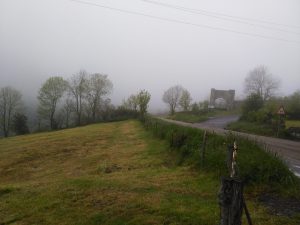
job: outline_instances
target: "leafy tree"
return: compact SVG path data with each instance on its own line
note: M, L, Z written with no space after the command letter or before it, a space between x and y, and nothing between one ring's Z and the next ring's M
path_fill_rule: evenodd
M204 101L199 103L200 110L203 112L208 112L209 102L208 100L204 100Z
M197 102L193 102L195 103L191 104L191 111L194 113L199 113L200 111L200 107L198 103Z
M13 125L15 133L18 135L28 134L29 133L29 129L27 123L27 119L26 115L25 115L21 113L15 113L13 119Z
M182 108L184 111L188 111L192 100L191 96L188 90L184 89L183 88L181 96L179 100L179 104Z
M148 104L150 100L151 96L149 92L145 90L142 90L138 93L137 98L137 102L138 104L141 117L144 118L144 117L147 112Z
M102 97L107 94L111 92L113 86L112 82L108 79L107 75L104 75L97 73L90 75L87 81L87 88L86 92L87 92L86 96L88 103L89 109L88 109L92 115L92 119L94 123L96 120L96 113L99 112L100 102Z
M12 124L13 115L18 112L19 109L21 104L21 96L20 92L11 87L5 87L0 89L0 126L3 132L5 137L8 137L11 129Z
M255 112L262 108L264 104L262 97L258 94L256 93L252 93L254 94L249 95L243 104L242 109L242 116L241 118L246 120L255 121Z
M286 105L287 105L286 108L288 114L291 119L300 119L300 90L298 91L297 91L293 94L291 96L287 97L286 102L287 102Z
M132 95L128 98L127 103L127 107L132 110L137 111L139 103L138 100L139 102L138 96L136 95Z
M57 105L65 92L67 87L67 83L66 82L62 77L56 77L58 76L54 77L50 77L42 86L39 91L38 99L39 101L38 114L39 112L40 117L49 120L51 129L56 129L55 114L57 106Z
M170 110L170 114L173 115L175 113L175 109L177 108L179 101L180 98L182 94L183 90L184 89L180 86L178 85L170 87L168 90L167 89L164 93L163 96L163 102L164 102L169 105Z
M83 110L83 104L86 92L87 92L88 85L87 82L87 72L84 70L80 70L79 73L76 74L72 76L68 83L69 90L74 99L75 103L75 111L77 118L77 124L78 126L81 125L81 121Z
M263 100L264 101L265 101L271 98L278 89L280 84L279 80L275 79L271 73L269 73L268 69L264 66L258 66L249 72L245 80L245 92L249 95L254 93L259 95Z

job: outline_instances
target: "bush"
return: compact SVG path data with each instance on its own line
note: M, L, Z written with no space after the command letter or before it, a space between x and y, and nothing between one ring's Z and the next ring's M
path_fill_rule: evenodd
M263 100L260 95L256 94L253 94L249 95L242 106L242 115L246 117L249 112L254 112L262 108L264 104Z

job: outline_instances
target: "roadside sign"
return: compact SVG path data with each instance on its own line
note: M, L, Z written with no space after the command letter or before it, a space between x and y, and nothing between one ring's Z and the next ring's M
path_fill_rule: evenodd
M282 106L280 106L279 110L277 112L278 115L285 115L284 107Z

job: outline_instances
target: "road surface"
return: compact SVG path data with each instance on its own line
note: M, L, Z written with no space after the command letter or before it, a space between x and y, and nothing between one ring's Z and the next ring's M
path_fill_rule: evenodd
M200 123L194 123L194 124L171 120L167 119L163 119L163 120L180 125L192 127L202 129L222 135L224 135L230 132L236 135L247 138L247 139L256 141L259 144L269 150L276 153L284 159L289 167L291 171L293 171L296 176L300 177L300 142L276 138L262 136L233 131L227 130L224 129L228 123L238 120L238 116L227 116L225 117L211 118L207 121Z
M214 117L212 117L205 121L200 123L195 123L195 125L198 124L205 127L218 128L225 128L229 123L237 121L239 119L239 115L229 115L231 116Z

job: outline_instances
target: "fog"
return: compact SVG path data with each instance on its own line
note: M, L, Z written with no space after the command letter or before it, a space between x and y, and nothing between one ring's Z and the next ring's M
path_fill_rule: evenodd
M296 0L258 0L237 1L209 0L204 1L190 0L160 0L154 1L130 0L126 1L110 0L86 0L81 1L59 0L0 0L0 87L10 85L21 91L26 102L36 100L37 91L48 77L57 75L67 78L82 69L92 73L97 72L107 74L115 88L110 96L113 104L120 104L122 100L141 89L147 89L151 94L150 110L155 111L167 109L161 99L164 91L171 86L179 84L188 89L195 101L208 99L211 88L222 89L235 89L238 97L243 98L243 82L248 71L259 65L266 65L273 75L281 80L280 94L288 95L300 88L300 2ZM218 14L206 14L193 13L154 3L164 3L196 10L204 10ZM238 20L244 22L236 22L238 17L251 18L251 20ZM220 19L220 13L228 16Z

